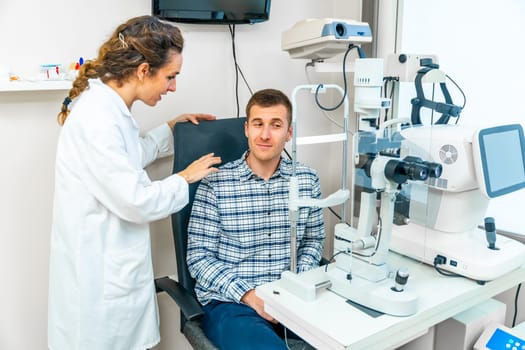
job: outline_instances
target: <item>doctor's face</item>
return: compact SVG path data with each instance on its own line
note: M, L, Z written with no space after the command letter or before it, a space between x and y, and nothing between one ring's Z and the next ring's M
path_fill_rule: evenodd
M147 105L154 106L161 100L162 96L168 94L166 93L176 91L176 77L180 72L182 64L182 55L173 51L171 54L167 64L157 70L156 75L151 75L150 71L146 72L139 87L138 99L142 101Z
M284 105L276 105L268 107L262 107L254 104L250 109L249 118L245 125L245 134L248 139L250 152L249 157L253 157L253 159L260 163L274 163L279 161L286 142L289 141L292 135L292 129L288 122L287 117L288 111Z

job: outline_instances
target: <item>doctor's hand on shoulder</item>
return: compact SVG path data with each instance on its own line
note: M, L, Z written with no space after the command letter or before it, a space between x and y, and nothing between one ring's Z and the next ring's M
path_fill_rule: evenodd
M214 153L209 153L194 161L186 168L182 171L176 174L181 176L190 184L199 181L203 178L212 173L218 171L218 169L212 166L221 163L221 158L214 156Z

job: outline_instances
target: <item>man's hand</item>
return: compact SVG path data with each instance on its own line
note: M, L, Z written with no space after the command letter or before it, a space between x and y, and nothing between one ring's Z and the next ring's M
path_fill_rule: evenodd
M247 292L244 295L241 299L241 303L242 302L251 307L264 319L273 323L277 324L279 322L278 321L264 311L264 301L256 295L255 290L256 289L252 289Z
M199 124L199 120L215 120L216 118L215 116L208 114L183 114L167 122L170 128L173 129L174 125L178 122L186 122L188 121L194 124Z

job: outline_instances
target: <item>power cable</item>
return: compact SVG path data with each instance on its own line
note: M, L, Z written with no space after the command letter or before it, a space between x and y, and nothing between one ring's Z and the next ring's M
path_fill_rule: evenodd
M235 77L235 87L236 109L236 115L238 119L240 116L240 111L239 90L239 75L240 75L249 91L252 96L253 92L246 79L238 62L237 57L235 39L235 24L229 24L228 27L230 32L232 45L232 53L234 61Z

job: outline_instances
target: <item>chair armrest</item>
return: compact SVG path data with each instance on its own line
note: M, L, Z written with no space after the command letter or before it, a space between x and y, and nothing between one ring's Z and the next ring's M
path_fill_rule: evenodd
M203 310L201 306L198 302L193 294L191 293L179 283L173 280L168 277L163 277L155 279L156 293L165 292L171 297L179 307L184 316L188 320L194 320L200 317L204 314Z

